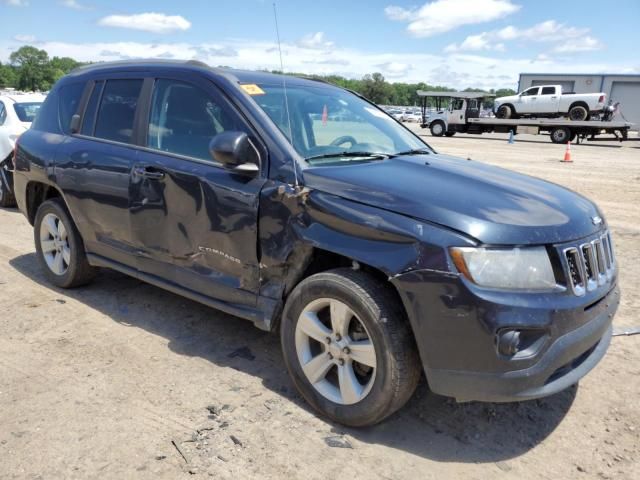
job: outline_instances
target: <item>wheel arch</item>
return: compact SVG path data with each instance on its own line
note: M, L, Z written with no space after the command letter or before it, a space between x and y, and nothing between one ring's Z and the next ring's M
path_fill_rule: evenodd
M26 189L26 194L25 198L26 202L26 211L28 220L31 225L34 224L36 213L40 205L47 200L54 198L60 198L69 212L69 210L62 191L57 186L39 181L32 181L27 182Z
M590 112L590 109L588 104L583 100L577 100L570 104L570 105L567 111L567 113L573 108L577 106L579 106L583 107L588 111L586 112Z

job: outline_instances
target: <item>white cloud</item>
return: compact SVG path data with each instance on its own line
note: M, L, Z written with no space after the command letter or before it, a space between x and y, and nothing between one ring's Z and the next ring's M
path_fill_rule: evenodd
M29 5L29 1L27 0L4 0L4 3L9 6L21 7L25 7Z
M161 34L187 30L191 27L191 23L183 17L178 15L168 15L161 13L150 13L145 13L129 15L111 15L103 18L98 21L98 25L138 30Z
M585 37L573 38L567 40L553 49L554 52L559 53L572 53L593 51L603 49L603 44L597 39L590 36L583 36Z
M381 71L385 76L395 79L399 78L406 77L408 73L413 67L411 64L404 63L392 61L387 62L375 65L376 69Z
M417 37L428 37L452 30L458 27L465 25L482 23L502 18L517 11L521 7L508 0L437 0L425 3L422 7L415 9L406 9L402 7L392 5L385 8L385 13L389 19L396 21L405 21L409 23L407 29L410 34Z
M335 46L330 55L324 55L315 50L301 47L296 43L282 43L285 71L305 72L311 74L336 74L351 78L361 78L364 74L379 71L389 80L413 83L423 81L435 85L442 85L462 89L469 87L488 88L516 88L519 72L558 72L592 73L605 72L640 73L640 67L634 57L622 63L578 61L562 58L544 57L536 58L512 56L497 59L491 51L483 51L482 55L455 53L451 54L409 53L390 51L376 53L364 50L357 50ZM169 41L161 43L135 42L68 43L58 42L42 42L37 45L48 52L50 56L68 56L81 61L107 61L128 58L157 58L198 59L212 66L225 65L243 69L280 70L280 65L276 42L245 40L227 40L219 42L199 44ZM0 59L4 64L12 50L16 48L15 42L5 39L0 41Z
M554 20L548 20L523 29L512 26L508 26L501 29L468 36L459 44L450 44L445 48L445 52L478 51L505 51L505 42L523 40L528 42L547 43L555 42L557 46L551 50L557 53L571 53L598 50L603 48L603 44L596 38L589 36L590 29L569 26Z
M17 41L23 43L35 43L37 39L34 35L20 34L13 36L13 38Z
M314 33L308 34L298 41L298 45L303 48L323 50L329 50L334 47L334 42L327 41L324 36L324 32L319 31Z
M460 45L454 43L445 47L445 52L450 53L461 51L485 51L489 50L500 51L505 51L505 47L504 43L492 43L490 34L486 32L480 33L482 34L468 36Z
M87 10L90 8L89 7L80 3L76 0L62 0L58 3L65 7L74 9L79 10Z

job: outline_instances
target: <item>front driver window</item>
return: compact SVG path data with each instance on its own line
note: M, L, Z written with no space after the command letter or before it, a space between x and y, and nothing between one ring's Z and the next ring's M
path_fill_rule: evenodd
M234 120L210 95L194 85L174 80L161 79L156 82L153 95L147 144L151 148L167 152L210 161L209 142L213 137L221 132L239 129Z
M522 93L522 96L533 96L538 94L539 88L537 87L535 88L531 88L527 90Z

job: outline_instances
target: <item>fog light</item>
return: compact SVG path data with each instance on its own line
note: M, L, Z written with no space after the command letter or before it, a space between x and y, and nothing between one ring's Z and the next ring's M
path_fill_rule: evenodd
M518 353L520 344L520 332L516 330L506 330L498 333L497 347L500 354L507 356L512 356Z

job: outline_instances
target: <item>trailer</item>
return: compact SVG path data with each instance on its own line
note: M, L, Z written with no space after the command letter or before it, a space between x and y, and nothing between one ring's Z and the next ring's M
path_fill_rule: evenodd
M417 93L421 100L422 116L421 127L430 129L432 136L452 136L457 133L478 134L495 132L516 134L521 133L533 134L548 133L552 142L561 144L576 140L578 141L615 140L621 141L632 140L627 136L633 124L628 122L595 120L575 121L564 119L536 118L502 119L493 117L481 117L484 101L495 96L481 92L439 92L418 90ZM606 138L595 138L604 134L608 134L614 136ZM430 110L430 104L436 107L434 112Z

